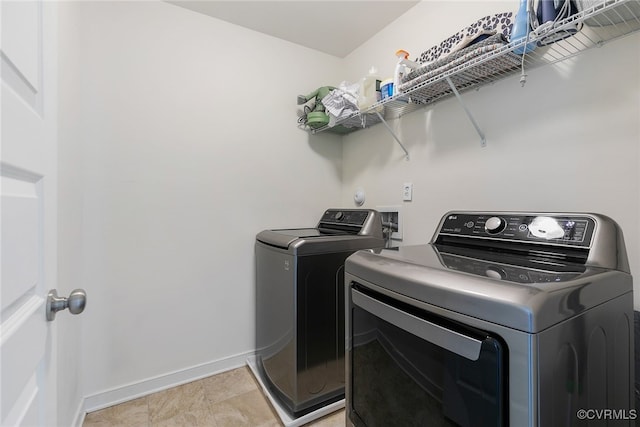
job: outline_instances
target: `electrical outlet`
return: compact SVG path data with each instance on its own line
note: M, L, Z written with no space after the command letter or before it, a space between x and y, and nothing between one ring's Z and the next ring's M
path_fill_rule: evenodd
M403 198L403 201L411 201L412 199L412 183L404 183L403 186L402 194Z

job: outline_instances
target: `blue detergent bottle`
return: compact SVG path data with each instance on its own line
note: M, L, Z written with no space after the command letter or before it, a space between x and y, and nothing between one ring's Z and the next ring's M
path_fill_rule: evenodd
M528 0L520 0L520 4L515 19L511 33L510 41L512 44L516 44L526 38L528 32L531 39L532 38L529 17ZM536 42L531 42L517 48L512 51L517 54L522 54L525 52L530 52L534 50L536 46Z

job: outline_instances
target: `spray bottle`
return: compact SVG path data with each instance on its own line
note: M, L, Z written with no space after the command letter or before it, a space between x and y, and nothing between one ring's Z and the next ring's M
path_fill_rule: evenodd
M402 77L409 73L413 68L417 68L421 65L415 62L408 59L409 55L407 51L401 49L396 52L396 56L398 57L398 62L396 66L394 74L393 87L393 95L400 93L399 89L399 85L401 84Z

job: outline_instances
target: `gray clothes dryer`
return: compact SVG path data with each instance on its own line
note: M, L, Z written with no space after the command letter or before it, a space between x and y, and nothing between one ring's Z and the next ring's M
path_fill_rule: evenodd
M344 349L345 345L344 276L344 261L352 253L360 249L384 247L380 213L373 210L359 209L353 210L327 209L315 228L264 230L257 235L255 244L256 264L256 362L260 376L272 395L296 418L326 405L344 398Z
M607 216L585 213L449 212L442 219L430 244L356 252L345 261L347 323L346 408L349 424L359 427L386 426L417 427L432 425L538 427L596 425L633 426L637 415L633 399L633 286L621 228Z

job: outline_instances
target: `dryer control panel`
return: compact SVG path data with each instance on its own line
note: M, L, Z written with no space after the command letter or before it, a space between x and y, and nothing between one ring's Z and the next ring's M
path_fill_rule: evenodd
M542 243L552 245L590 248L596 225L595 219L587 215L559 214L551 214L543 213L539 214L498 212L492 213L477 213L461 212L461 213L448 213L442 220L434 240L439 236L456 236L462 238L478 238L517 243Z

